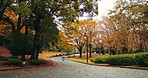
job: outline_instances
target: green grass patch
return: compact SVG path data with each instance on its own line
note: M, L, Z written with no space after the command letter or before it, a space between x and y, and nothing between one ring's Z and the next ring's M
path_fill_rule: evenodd
M86 63L87 63L87 60L86 59L76 58L68 58L66 59L79 62ZM101 65L103 65L106 66L110 64L100 64L102 63L98 64L93 62L89 60L88 59L88 64Z
M66 58L69 60L76 61L80 62L87 63L87 60L86 59L76 58ZM88 61L88 62L89 63L91 63L89 64L94 63L89 60Z

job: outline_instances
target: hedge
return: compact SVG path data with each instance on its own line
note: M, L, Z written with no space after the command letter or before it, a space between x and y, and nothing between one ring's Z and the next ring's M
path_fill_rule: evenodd
M107 59L108 63L112 65L135 65L136 63L135 58L135 54L122 54L124 55L119 55L109 56Z
M136 60L138 65L141 66L148 66L148 52L144 52L146 53L139 53L135 56L135 60Z
M38 65L43 64L43 62L39 60L27 60L27 64L30 65Z
M8 61L4 64L9 65L16 65L17 66L22 65L22 61L18 59L8 59Z
M16 56L11 56L6 58L7 60L12 59L20 59Z
M109 63L108 60L108 56L101 56L97 57L97 58L98 59L94 58L90 61L97 63Z
M148 52L144 52L144 53L130 54L125 54L117 55L103 56L99 56L96 58L91 59L92 62L99 63L107 63L113 65L135 65L144 66L148 66Z

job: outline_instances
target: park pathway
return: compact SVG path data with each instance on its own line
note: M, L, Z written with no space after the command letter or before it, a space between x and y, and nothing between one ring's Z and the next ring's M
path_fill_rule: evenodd
M0 78L148 78L148 71L146 70L129 69L125 68L110 67L96 66L84 64L71 61L66 60L63 62L62 63L61 57L54 57L56 58L51 58L51 60L55 61L57 64L57 66L53 67L33 68L35 69L25 69L9 71L0 71Z

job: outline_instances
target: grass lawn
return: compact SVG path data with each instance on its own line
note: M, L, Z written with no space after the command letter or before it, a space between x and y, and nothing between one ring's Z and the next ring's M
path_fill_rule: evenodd
M76 61L80 62L87 63L87 60L86 59L76 58L66 58L69 60ZM88 59L88 63L93 64L95 64L89 60Z

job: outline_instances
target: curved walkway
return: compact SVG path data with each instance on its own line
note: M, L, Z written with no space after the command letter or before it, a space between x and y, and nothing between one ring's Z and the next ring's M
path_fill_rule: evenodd
M57 65L56 67L46 67L42 68L28 69L15 70L11 71L6 71L0 72L0 78L147 78L148 74L148 71L146 70L144 70L128 69L124 68L108 67L96 66L84 64L71 61L65 60L67 61L62 62L61 57L54 57L56 58L52 58L50 59L54 61L58 64Z

